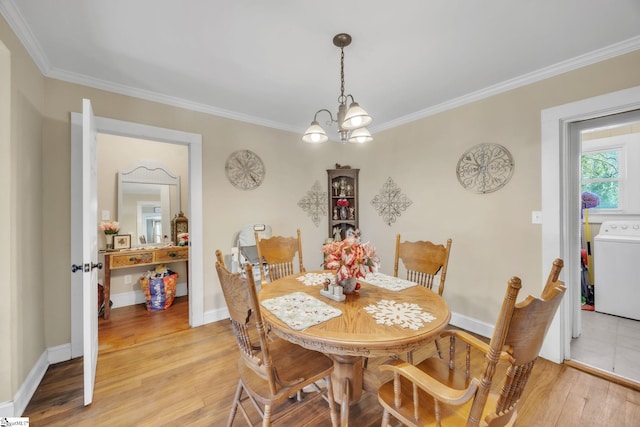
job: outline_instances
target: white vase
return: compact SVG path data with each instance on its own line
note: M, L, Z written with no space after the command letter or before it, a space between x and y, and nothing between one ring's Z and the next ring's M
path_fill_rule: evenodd
M105 234L106 249L109 250L113 250L114 246L114 234Z
M343 289L343 293L346 294L350 294L356 291L357 279L354 277L350 277L352 278L345 279L339 282L340 285Z

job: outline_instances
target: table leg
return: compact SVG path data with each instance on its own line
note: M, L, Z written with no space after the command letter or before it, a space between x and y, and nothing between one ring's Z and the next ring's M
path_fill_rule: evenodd
M349 378L344 378L342 386L342 390L343 394L340 398L342 403L341 404L341 422L340 427L348 427L349 419L349 413L350 391L351 388Z
M332 375L332 380L334 391L334 399L339 403L343 403L343 397L347 396L347 402L349 406L356 403L361 399L363 388L363 369L362 356L328 355L333 360L334 368Z

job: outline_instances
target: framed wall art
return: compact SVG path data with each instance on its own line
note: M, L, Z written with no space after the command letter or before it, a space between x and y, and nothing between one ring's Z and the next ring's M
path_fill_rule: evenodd
M125 235L116 235L114 238L114 250L126 249L130 249L131 247L131 237L130 233Z

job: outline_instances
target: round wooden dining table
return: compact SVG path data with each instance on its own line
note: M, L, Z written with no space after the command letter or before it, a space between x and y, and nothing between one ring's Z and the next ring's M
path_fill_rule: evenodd
M306 348L324 353L335 362L332 377L335 400L344 407L359 401L363 387L363 357L403 354L430 343L449 324L450 312L444 299L429 289L418 285L397 291L369 284L363 279L358 280L361 286L358 292L346 295L345 301L335 301L321 295L322 284L305 284L300 279L302 275L332 273L329 271L315 271L288 276L262 286L259 296L263 318L272 331L282 338ZM292 294L302 292L340 310L342 314L302 330L293 329L265 307L264 301Z

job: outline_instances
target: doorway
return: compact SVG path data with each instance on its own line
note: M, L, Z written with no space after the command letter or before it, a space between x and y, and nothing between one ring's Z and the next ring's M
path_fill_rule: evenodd
M189 262L189 326L196 327L204 324L203 252L202 171L202 138L200 134L196 134L100 117L95 117L97 132L112 135L119 135L147 140L186 145L189 151L188 160L188 179L190 196L188 202L190 217L189 221L190 237ZM83 347L82 324L82 288L72 283L71 298L71 358L82 356ZM78 146L76 139L83 136L72 126L71 138L73 146ZM75 117L79 113L72 113L72 123Z
M579 311L580 303L580 230L579 158L581 151L577 144L571 144L569 140L569 124L575 122L638 109L640 108L640 86L543 110L541 115L542 157L541 165L542 175L541 185L543 218L542 229L542 252L541 277L545 277L548 267L555 258L560 257L566 261L562 279L568 284L568 291L561 304L559 312L550 328L541 353L543 357L558 363L571 358L570 345L572 337L580 325Z
M109 221L117 220L120 226L118 234L130 236L131 248L165 245L172 237L171 220L183 211L187 219L190 215L188 203L189 195L188 166L188 149L186 145L107 134L97 133L98 181L98 220ZM112 308L145 303L145 298L138 279L154 267L132 267L126 269L112 270L110 276L111 298ZM169 269L178 274L176 296L184 296L188 292L186 262L166 264ZM104 248L103 234L99 233L98 239L99 247ZM100 271L98 275L104 284L104 271Z
M582 163L581 182L582 205L588 208L582 210L580 221L584 224L581 228L581 250L587 255L586 268L582 279L590 286L596 286L594 271L597 265L594 260L598 255L595 251L594 239L604 221L638 220L640 216L640 110L625 112L576 122L569 124L569 140L580 147ZM598 310L599 305L588 287L583 289L581 310L573 316L579 320L574 327L570 350L570 360L629 379L640 384L640 368L637 364L640 354L640 322L606 313L607 310Z

